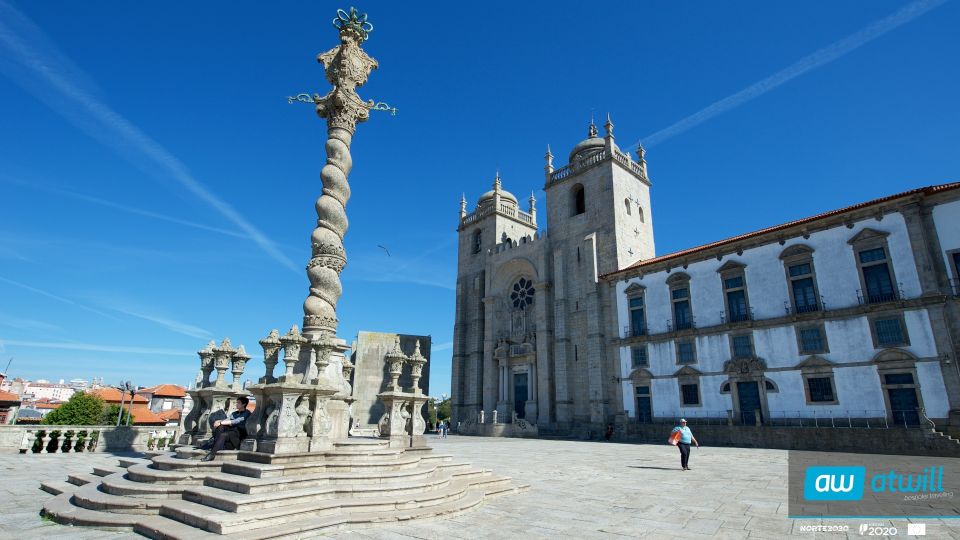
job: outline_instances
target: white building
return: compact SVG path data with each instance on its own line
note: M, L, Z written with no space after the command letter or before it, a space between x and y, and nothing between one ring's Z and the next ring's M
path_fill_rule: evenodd
M960 335L957 292L960 262L960 182L917 189L671 254L644 260L602 278L614 284L618 325L619 394L626 416L640 422L659 417L729 417L736 423L787 423L794 418L822 417L838 421L868 418L915 425L927 417L941 424L960 408L960 373L956 359Z

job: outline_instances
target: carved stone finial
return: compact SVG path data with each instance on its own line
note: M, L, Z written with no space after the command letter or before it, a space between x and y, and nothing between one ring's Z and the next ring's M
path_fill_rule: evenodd
M391 377L390 389L394 391L400 391L398 380L402 372L403 364L408 360L406 356L402 351L400 344L400 337L396 335L393 349L385 356L385 360L389 365Z
M421 393L419 386L419 381L422 375L423 366L427 363L427 359L422 355L420 342L418 339L415 343L415 349L412 355L407 360L411 367L412 392L417 394Z
M265 376L259 381L262 383L272 383L276 381L273 372L275 367L279 360L279 350L281 347L278 330L272 329L266 338L260 340L259 343L263 349L264 353L264 362L266 370Z
M604 125L607 137L613 137L613 131L614 125L612 122L611 117L609 113L607 113L607 117L605 125Z
M497 169L493 185L493 189L496 191L501 191L502 189L502 184L499 169Z
M596 126L593 120L593 118L592 117L589 125L588 128L588 138L594 138L598 137L598 131Z
M241 376L245 370L245 367L251 356L247 354L243 345L240 345L234 353L231 362L231 370L233 377L232 382L233 390L238 391L242 390Z
M460 217L462 218L466 217L467 213L467 201L465 197L465 193L463 193L460 202Z

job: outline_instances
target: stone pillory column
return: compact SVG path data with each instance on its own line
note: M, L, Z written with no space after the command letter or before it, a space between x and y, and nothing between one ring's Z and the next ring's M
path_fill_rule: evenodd
M318 56L318 61L324 65L326 77L333 88L326 96L313 95L317 114L328 121L328 138L326 143L327 161L320 173L324 191L316 203L317 225L312 234L312 257L307 267L310 288L309 295L304 303L304 333L309 335L323 332L333 336L337 329L336 305L342 293L340 274L346 263L343 241L348 225L345 208L350 196L350 189L347 178L352 167L350 146L357 123L368 119L373 102L366 103L356 94L356 89L365 83L371 70L377 67L377 62L362 50L361 45L373 27L366 20L366 16L351 8L349 14L340 9L333 25L339 29L340 45Z

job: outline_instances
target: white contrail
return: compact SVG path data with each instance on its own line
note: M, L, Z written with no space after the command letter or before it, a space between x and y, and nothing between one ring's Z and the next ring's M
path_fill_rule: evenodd
M43 348L110 353L140 354L151 355L180 356L195 356L196 353L182 350L144 347L103 345L93 344L62 342L48 342L5 340L0 340L0 345L36 348Z
M716 116L746 103L807 72L831 62L849 53L871 41L945 3L948 0L916 0L890 15L873 23L861 30L814 52L782 70L740 91L722 99L695 113L665 128L638 140L634 147L641 143L648 148L686 131Z
M4 282L43 296L53 299L57 301L83 309L111 319L115 321L119 319L109 314L91 307L78 303L74 301L40 289L31 286L11 279L0 276L0 282Z
M231 230L211 226L135 207L88 195L68 190L28 182L8 177L0 176L0 182L3 182L75 199L94 204L141 216L207 231L244 239L251 239L248 235Z
M177 333L192 337L203 339L211 339L212 333L202 328L166 317L118 308L114 308L116 311L157 324Z
M289 269L298 273L302 270L286 256L260 231L230 205L218 197L192 176L184 164L161 145L84 88L90 86L84 78L75 78L76 73L83 73L71 63L29 19L4 1L0 0L0 44L14 63L27 70L30 79L40 78L41 86L34 80L26 80L21 70L0 62L0 67L15 81L59 113L95 138L127 155L138 167L162 178L171 178L236 225L270 256Z

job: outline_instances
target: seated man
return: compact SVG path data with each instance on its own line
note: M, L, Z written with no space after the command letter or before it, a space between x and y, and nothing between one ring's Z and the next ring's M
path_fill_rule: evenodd
M213 425L214 429L212 438L213 444L208 454L202 458L202 461L213 461L217 452L222 450L226 447L227 441L231 444L231 449L238 449L241 441L247 437L246 423L251 414L247 408L249 401L248 397L241 396L236 399L236 409L231 415L229 419L215 421Z

